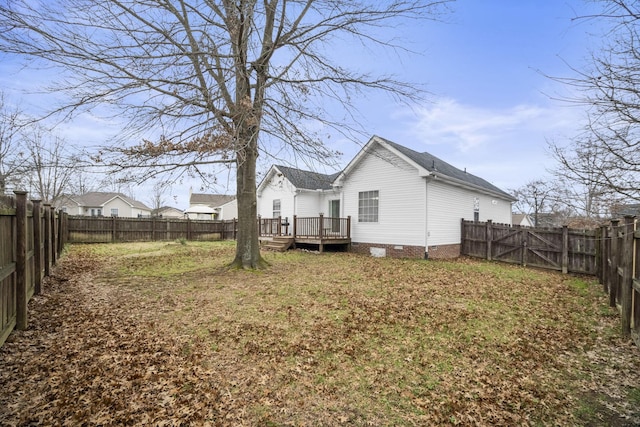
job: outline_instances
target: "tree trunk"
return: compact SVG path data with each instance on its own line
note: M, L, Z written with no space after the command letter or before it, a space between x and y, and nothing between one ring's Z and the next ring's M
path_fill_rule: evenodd
M266 267L267 263L261 258L258 235L257 210L256 179L256 161L258 153L257 144L257 136L248 136L247 146L238 151L237 166L237 189L238 227L236 255L230 266L234 268L253 269L260 269Z

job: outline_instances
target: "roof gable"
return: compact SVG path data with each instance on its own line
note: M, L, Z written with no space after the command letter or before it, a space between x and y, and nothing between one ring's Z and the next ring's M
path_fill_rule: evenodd
M218 207L227 203L235 199L237 197L233 195L205 194L207 193L191 193L189 201L190 205L203 205L213 207Z
M110 201L116 198L119 198L128 204L132 207L145 210L151 210L141 202L128 197L121 193L109 192L89 192L79 196L70 196L79 206L92 207L102 207Z
M298 189L319 190L329 190L332 188L332 184L336 177L338 176L339 172L331 174L325 174L298 169L279 165L276 166L276 168L290 181L292 185Z
M487 181L479 177L457 168L435 156L427 152L420 153L411 149L377 136L373 136L367 144L349 164L342 173L341 180L363 159L366 154L370 153L372 147L377 144L397 154L409 164L415 167L421 176L425 176L430 175L440 177L446 180L462 185L484 190L509 200L515 200L515 198Z

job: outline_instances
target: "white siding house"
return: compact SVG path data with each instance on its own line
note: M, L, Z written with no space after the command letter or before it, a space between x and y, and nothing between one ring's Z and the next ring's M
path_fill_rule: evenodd
M121 193L103 192L90 192L82 195L72 196L62 196L53 203L56 208L64 211L71 215L117 217L146 217L151 216L151 209L143 203L133 199Z
M190 193L189 208L185 210L185 214L189 219L208 220L229 220L237 218L237 201L235 196L231 195L225 195L201 193Z
M306 216L318 216L320 212L332 217L351 217L351 238L353 250L379 256L400 256L445 258L459 255L461 226L461 219L510 224L513 197L483 179L456 168L429 153L420 153L374 135L341 173L325 175L274 165L258 188L258 212L262 217L271 218L279 212L281 217ZM273 206L279 206L278 212Z
M327 216L331 216L331 208L333 207L336 216L340 216L340 211L335 204L331 205L330 200L340 200L340 193L332 188L332 182L338 174L328 175L306 171L284 166L272 166L265 177L257 188L258 200L258 215L264 218L273 218L292 219L294 215L300 217L317 217L321 213Z

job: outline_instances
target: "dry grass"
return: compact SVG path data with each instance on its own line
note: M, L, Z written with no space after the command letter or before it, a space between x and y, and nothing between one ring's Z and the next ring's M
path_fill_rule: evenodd
M608 308L601 288L589 279L465 259L450 262L380 259L342 253L320 255L304 252L266 253L271 268L260 273L225 269L233 254L232 244L190 242L186 245L161 243L73 246L55 273L60 280L50 282L44 294L30 303L31 328L13 334L0 352L2 390L0 394L0 425L50 424L257 425L632 425L639 422L640 351L618 337L618 313Z

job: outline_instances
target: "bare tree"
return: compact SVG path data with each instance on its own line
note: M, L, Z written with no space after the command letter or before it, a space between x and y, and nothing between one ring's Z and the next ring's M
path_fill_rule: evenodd
M64 139L49 132L41 126L34 123L22 129L22 139L26 157L21 167L25 182L31 194L49 203L70 190L71 179L78 172L76 167L79 162L78 158L72 152L72 148Z
M8 105L5 101L4 94L0 93L0 195L6 193L8 185L17 187L22 178L21 172L27 157L22 146L21 135L20 131L22 126L22 113L17 107L13 108Z
M590 142L586 137L581 136L568 147L564 147L554 142L549 144L553 158L557 161L558 166L552 172L558 189L562 191L560 201L579 216L592 220L598 220L610 216L612 207L619 205L623 200L622 194L609 183L623 179L620 175L622 171L610 167L612 154L599 144Z
M150 204L148 205L152 208L152 212L157 215L160 209L164 206L165 202L165 195L168 189L168 183L163 181L159 181L154 183L149 199Z
M558 79L577 89L579 94L573 101L589 106L588 119L584 133L574 140L570 149L554 153L567 173L587 186L587 190L600 192L606 189L628 199L640 200L640 72L640 3L633 0L601 0L602 14L580 18L594 20L605 26L602 47L592 54L589 69L575 69L577 78Z
M113 162L112 151L103 151L94 158L116 167L146 166L152 168L149 176L165 171L187 170L198 175L205 164L235 164L239 227L234 267L258 268L265 264L259 253L256 200L256 160L260 152L274 156L283 151L327 162L335 155L312 130L317 123L349 135L358 129L355 125L344 127L354 115L355 99L359 99L362 90L379 90L405 101L415 99L420 92L418 88L390 76L378 76L358 71L361 65L335 54L336 49L348 44L351 48L404 50L391 32L407 19L434 19L444 12L447 1L392 0L375 2L359 0L104 0L64 0L54 1L16 0L0 4L0 50L62 68L64 79L54 85L72 96L73 100L61 109L70 114L99 104L120 107L130 119L126 135L133 136L153 128L157 137L150 137L143 143L115 151L127 155L125 163L120 156ZM332 117L325 109L328 104L342 109Z
M535 227L541 226L541 214L552 214L566 216L566 214L560 206L561 195L557 186L550 182L541 179L529 181L520 188L509 190L517 199L513 207L520 212L533 216Z

